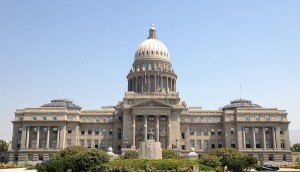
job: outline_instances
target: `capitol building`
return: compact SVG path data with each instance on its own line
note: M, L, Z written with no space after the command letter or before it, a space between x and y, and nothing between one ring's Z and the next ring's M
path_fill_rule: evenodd
M127 76L128 83L128 89L124 96L123 100L114 106L105 106L98 109L89 109L83 108L66 99L55 99L39 107L30 107L16 110L13 125L13 133L11 149L9 153L9 162L19 163L30 162L34 163L52 158L55 153L67 147L74 145L105 150L112 146L114 153L121 154L123 149L139 149L139 143L148 139L148 132L153 131L155 141L160 142L163 149L173 149L179 152L182 156L186 156L193 147L200 156L212 149L233 147L246 154L256 157L261 157L266 162L270 161L275 163L292 162L289 137L289 123L286 110L280 110L276 108L266 108L256 104L249 100L243 99L234 100L222 108L213 110L207 110L200 107L189 107L185 102L181 100L176 86L177 82L177 76L172 66L170 54L167 47L156 37L156 29L151 25L148 38L139 45L134 54L134 61Z

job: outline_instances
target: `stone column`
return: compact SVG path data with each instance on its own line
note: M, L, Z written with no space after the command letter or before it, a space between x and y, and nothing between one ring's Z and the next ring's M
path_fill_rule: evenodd
M281 145L280 140L280 128L278 127L276 127L276 140L277 146L275 147L280 148L281 148L281 146L280 143Z
M156 142L159 142L159 115L157 115L156 118Z
M133 115L133 122L132 129L133 127L132 132L132 147L135 147L135 137L136 133L135 135L136 129L135 127L136 123L136 117L137 116Z
M154 75L154 92L158 91L157 90L157 81L156 81L157 79L157 75Z
M160 78L161 82L160 83L160 89L162 92L163 88L163 76L161 74Z
M40 127L38 125L37 130L37 135L36 148L39 148L39 135L40 131L39 133Z
M243 139L243 148L246 148L245 135L245 127L242 127Z
M50 148L49 147L50 133L50 127L47 127L47 139L46 148Z
M167 82L166 86L167 84L166 88L167 86L166 91L169 92L169 86L168 77L166 77L166 82Z
M63 127L63 129L61 131L63 135L62 146L62 148L65 148L66 134L66 123Z
M275 127L272 127L273 141L273 148L276 148L276 144L275 131Z
M26 148L29 148L30 132L30 126L28 126L27 129L26 142Z
M255 127L252 127L253 141L253 148L256 148L256 138L255 135L256 137L255 132Z
M172 93L173 89L173 79L171 77L171 86L170 90Z
M176 80L174 78L174 92L176 92Z
M144 82L145 80L143 75L141 78L141 92L144 92Z
M265 150L266 146L266 142L265 133L265 129L266 128L262 127L263 137L263 147Z
M150 92L150 84L151 86L150 79L150 75L148 75L147 84L147 88L148 86L147 91L148 92Z
M144 115L144 141L147 141L147 131L148 133L147 128L147 115Z
M60 135L60 131L58 130L60 130L58 126L57 127L57 143L56 147L59 148L59 146L60 138L59 140Z

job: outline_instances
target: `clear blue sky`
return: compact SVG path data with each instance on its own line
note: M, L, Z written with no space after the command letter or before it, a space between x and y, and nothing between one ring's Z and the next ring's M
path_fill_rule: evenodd
M11 140L12 130L11 120L14 116L14 111L19 108L40 106L62 96L61 85L64 85L64 97L71 99L77 104L86 108L97 108L107 105L114 105L122 99L127 88L126 76L133 62L135 50L140 43L147 38L150 24L154 23L160 40L165 43L169 49L173 66L178 76L177 87L181 98L190 106L201 106L205 109L215 109L224 106L234 99L239 98L239 86L242 85L242 98L246 98L264 107L275 107L288 110L291 129L299 129L300 75L300 0L270 0L232 1L228 0L186 1L92 1L60 1L26 1L0 0L0 139Z

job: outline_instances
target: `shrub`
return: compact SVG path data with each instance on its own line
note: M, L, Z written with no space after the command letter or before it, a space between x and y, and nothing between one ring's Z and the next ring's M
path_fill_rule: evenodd
M207 166L215 168L216 167L221 165L220 158L214 155L207 155L209 154L202 156L200 160L199 159L199 163L204 165Z
M180 159L181 158L177 152L173 150L168 149L164 149L162 152L162 158L165 159Z
M122 159L137 159L138 157L138 152L137 152L133 150L130 150L126 152L122 157Z

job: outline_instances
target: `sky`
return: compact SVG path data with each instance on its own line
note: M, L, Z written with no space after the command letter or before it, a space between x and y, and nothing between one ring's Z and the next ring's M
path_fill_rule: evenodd
M127 81L126 77L134 60L135 51L140 43L148 37L148 31L151 24L155 25L158 38L168 47L173 67L178 77L177 82L177 90L180 94L181 100L186 102L188 106L200 106L204 109L217 109L226 105L232 100L240 98L248 99L264 107L287 110L290 123L290 129L299 129L300 75L300 0L253 0L249 1L229 0L177 1L161 1L157 0L145 1L136 0L128 1L119 0L103 1L90 0L86 1L63 1L59 0L47 1L29 1L0 0L0 139L11 140L12 134L12 122L15 110L30 107L37 107L50 102L53 99L64 97L73 100L75 104L85 108L98 108L109 105L115 105L122 100L127 89Z

